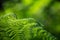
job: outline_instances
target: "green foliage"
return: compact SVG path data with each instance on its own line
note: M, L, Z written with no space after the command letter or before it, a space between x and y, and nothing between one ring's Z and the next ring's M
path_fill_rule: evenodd
M0 17L0 33L1 37L0 35L0 40L56 40L56 38L50 34L50 33L45 30L39 25L38 24L35 19L31 18L23 19L16 19L15 15L16 16L15 14L7 14L5 15ZM14 16L13 17L13 15L14 15Z
M56 0L5 0L3 3L1 1L4 10L2 10L0 11L0 25L1 27L0 28L1 29L1 36L4 36L5 37L4 39L3 38L0 38L1 40L10 40L11 39L11 40L14 39L14 40L45 40L46 39L46 40L49 40L50 39L50 40L53 40L51 38L52 38L49 34L48 32L50 32L51 34L54 34L54 36L56 36L59 37L59 40L60 40L60 37L59 37L60 36L60 2ZM23 32L21 31L21 33L22 35L20 35L20 29L19 28L22 28L21 30L23 30ZM48 32L45 33L44 34L45 30L47 30ZM40 26L43 26L42 28L44 28L44 29L41 29L41 27ZM41 29L40 31L37 32L37 30ZM42 36L39 36L40 34L39 33L41 32L41 34ZM8 39L7 39L7 37L5 37L5 36L8 36ZM41 30L44 31L44 32L41 32ZM35 28L35 24L37 25ZM30 27L32 31L30 31ZM30 32L33 34L30 34ZM4 34L7 34L7 35L4 35ZM32 37L31 35L33 35ZM48 38L48 36L50 37ZM44 24L42 25L42 24ZM44 29L46 29L44 30ZM2 31L2 30L4 30ZM27 30L25 31L25 30ZM4 33L2 34L2 33ZM36 34L36 33L38 33ZM37 35L39 35L37 36ZM21 39L20 38L21 37ZM38 24L38 25L37 24ZM33 25L34 25L34 26ZM44 26L43 25L44 25ZM32 27L31 26L32 26ZM25 28L24 28L25 27ZM33 28L34 27L34 28ZM36 28L37 27L37 28ZM23 28L24 28L24 29ZM33 32L33 33L32 32ZM20 35L20 36L19 35ZM46 36L47 36L47 37ZM6 39L5 38L6 38ZM31 39L32 38L32 39Z

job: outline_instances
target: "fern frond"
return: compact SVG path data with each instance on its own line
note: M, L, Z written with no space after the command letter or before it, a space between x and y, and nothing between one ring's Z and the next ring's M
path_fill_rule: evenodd
M0 34L1 35L0 38L1 40L56 40L56 38L48 32L42 28L40 25L39 26L35 19L32 18L27 18L27 19L16 19L16 18L14 18L13 16L10 16L10 15L4 16L0 18ZM2 32L1 30L3 30ZM4 36L3 35L4 35ZM6 37L6 38L5 38ZM5 39L4 38L5 38Z

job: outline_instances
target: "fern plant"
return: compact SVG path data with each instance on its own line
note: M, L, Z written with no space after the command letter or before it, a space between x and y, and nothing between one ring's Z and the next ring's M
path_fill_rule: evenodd
M15 14L5 14L5 15L0 17L0 40L57 40L52 34L43 29L43 27L39 24L38 24L36 20L32 18L18 19L17 19Z
M46 19L46 14L43 11L44 11L44 8L48 6L53 0L8 0L8 1L6 1L3 4L4 11L2 11L4 13L4 11L6 12L7 14L4 15L4 14L0 14L0 40L55 40L55 37L45 30L43 29L42 25L39 23L40 21L39 20L44 21ZM33 16L34 18L37 18L37 21L34 19L33 18L26 18L26 17L30 17ZM15 14L10 14L8 12L12 13L12 12L15 13ZM21 19L21 18L25 18L25 19ZM54 33L54 30L52 31ZM16 17L16 15L18 16ZM18 17L19 19L17 19ZM37 21L39 21L38 23ZM15 15L15 14L17 14ZM38 17L40 17L38 18ZM51 25L50 25L52 27ZM37 5L37 6L36 6ZM43 12L43 13L42 12ZM2 15L2 16L1 15ZM50 21L49 21L50 22ZM54 22L55 23L55 22ZM43 23L44 24L44 23ZM45 24L46 24L46 23ZM58 25L59 26L59 25ZM55 27L55 26L54 27ZM46 27L47 28L47 27ZM49 28L50 29L50 28ZM58 29L59 30L59 29ZM55 32L56 32L56 31Z

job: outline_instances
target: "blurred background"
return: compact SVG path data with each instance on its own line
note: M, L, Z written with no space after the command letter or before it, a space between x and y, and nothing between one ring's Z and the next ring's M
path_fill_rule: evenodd
M31 17L36 19L36 20L44 25L44 27L43 28L51 33L58 38L60 38L60 0L0 0L0 16L1 16L5 14L12 13L16 14L18 19L29 18Z

